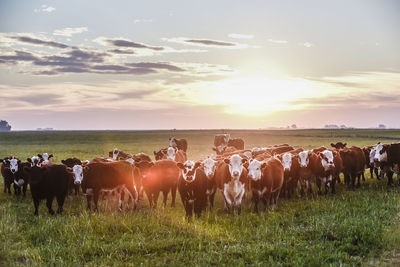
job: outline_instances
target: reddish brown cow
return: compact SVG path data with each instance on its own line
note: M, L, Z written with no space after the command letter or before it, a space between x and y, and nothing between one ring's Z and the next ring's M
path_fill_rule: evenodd
M347 143L338 142L335 144L331 143L331 147L338 149L344 149L346 147Z
M357 179L358 177L357 186L360 186L360 182L362 174L364 173L365 165L366 159L365 161L365 156L361 148L353 146L354 147L341 149L340 148L339 152L343 162L343 171L345 179L345 183L349 189L354 189L356 177Z
M182 151L187 152L187 146L188 148L187 140L185 139L178 139L174 137L172 137L169 139L170 143L169 146L172 147L177 148L179 150L184 150Z
M176 162L171 160L161 160L153 162L143 161L134 164L140 169L142 177L142 183L148 199L151 208L157 208L157 204L159 193L162 192L163 194L163 204L165 208L166 204L169 192L171 191L172 197L172 201L171 206L174 207L175 205L176 193L178 180L180 173L180 171L176 164Z
M238 150L243 150L244 148L244 140L240 138L232 138L234 139L229 139L227 146L230 147L230 146L234 147Z

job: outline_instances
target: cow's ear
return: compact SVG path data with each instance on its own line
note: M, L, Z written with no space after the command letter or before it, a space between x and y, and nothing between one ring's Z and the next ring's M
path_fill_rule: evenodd
M154 150L153 153L156 157L157 153L156 150L155 152Z
M38 157L42 158L42 155L41 154L37 154Z
M247 162L243 164L243 168L244 166L247 170L249 166L249 162Z
M248 160L245 158L243 158L242 161L243 165L245 162L246 164Z
M261 166L261 168L265 168L267 164L266 162L263 162Z
M335 144L331 143L331 145L330 143L331 147L335 147Z
M212 147L213 152L214 151L218 151L217 150L215 147Z
M66 161L65 160L61 160L62 164L65 164Z
M176 164L180 169L184 169L184 164L179 162Z
M32 162L31 158L27 158L27 160L29 163L33 163Z
M228 164L230 163L230 159L225 158L224 161L227 165Z
M17 163L20 164L21 164L21 160L18 159Z
M52 158L53 156L53 154L50 154L48 157L48 159Z
M193 169L196 169L201 166L202 162L201 161L197 161L195 164Z
M71 167L67 167L66 169L69 173L73 173L73 169Z

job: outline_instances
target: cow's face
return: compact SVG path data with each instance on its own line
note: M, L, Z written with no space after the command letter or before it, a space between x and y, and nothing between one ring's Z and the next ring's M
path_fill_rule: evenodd
M195 162L188 160L184 163L177 163L177 165L182 171L182 176L185 181L190 183L194 181L196 177L196 169L200 166L200 162L193 163Z
M74 177L74 184L78 184L77 185L81 184L83 179L83 175L84 167L81 165L76 165L72 167L72 173Z
M9 164L9 168L10 170L13 174L19 171L18 170L18 169L20 162L21 161L15 158L12 158L7 160Z
M333 157L334 159L332 151L328 150L325 150L321 152L320 155L322 166L323 166L325 171L331 170L334 166Z
M248 177L251 179L256 181L261 179L262 175L262 168L265 167L266 163L265 162L263 163L255 159L251 161L248 167Z
M309 151L303 151L298 154L298 160L301 168L306 168L308 166L309 162Z
M160 160L162 159L164 155L163 150L159 150L158 152L154 151L153 150L154 157L155 155L155 160Z
M247 160L242 158L237 154L235 154L231 156L230 159L224 159L224 162L228 164L230 174L233 179L239 179L243 170L243 162L244 164Z
M36 167L41 167L41 163L43 162L43 159L38 156L34 156L31 158L27 158L27 160L31 165L31 167L38 166Z
M117 160L118 156L120 152L116 147L112 152L112 159Z
M217 161L216 161L210 157L204 160L203 160L202 164L204 172L208 179L210 179L214 176L215 172L216 165Z
M369 153L369 161L371 165L374 164L374 160L376 151L376 147L373 147Z
M170 137L172 138L169 138L170 143L169 144L170 147L177 147L177 145L175 137Z
M216 151L217 154L222 154L226 148L226 145L220 145L212 149L215 151Z
M378 143L378 144L375 148L375 153L374 162L377 166L378 168L380 165L380 163L388 161L387 160L387 153L385 149L384 150L384 145L382 143Z
M176 152L175 148L173 147L168 147L167 152L167 159L174 160L175 160Z
M290 171L292 163L292 154L290 153L284 153L282 156L282 162L284 169L284 171Z
M48 163L50 158L53 157L53 154L44 153L41 155L42 154L38 154L38 158L39 157L41 158L43 162Z
M335 144L331 143L331 146L337 149L344 149L346 147L347 143L338 142Z

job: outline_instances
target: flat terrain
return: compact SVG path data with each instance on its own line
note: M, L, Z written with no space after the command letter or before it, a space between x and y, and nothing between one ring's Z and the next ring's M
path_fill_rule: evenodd
M84 196L71 196L67 198L62 215L49 216L42 201L39 217L33 217L33 205L29 191L26 199L8 195L0 191L0 265L10 266L21 265L141 265L220 265L319 266L360 265L400 265L400 186L388 188L385 180L370 179L367 172L367 181L356 191L348 191L340 184L336 195L319 196L309 199L296 198L289 200L280 199L278 207L263 214L251 213L250 194L247 198L241 216L224 214L222 197L217 192L216 207L215 211L203 213L202 218L187 222L179 197L175 208L168 207L150 211L146 198L141 202L137 211L116 212L116 200L102 201L99 213L87 212ZM74 156L83 160L105 155L115 147L130 153L144 152L152 155L153 151L168 146L168 137L173 136L187 138L189 144L188 157L194 160L201 159L212 153L213 136L224 131L195 131L188 131L32 132L0 133L0 158L13 154L21 159L43 152L53 153L55 162L59 163L63 159ZM243 137L247 148L285 143L298 147L311 148L340 141L359 146L375 144L379 141L387 143L400 141L400 130L317 130L273 131L238 130L229 132L232 137Z

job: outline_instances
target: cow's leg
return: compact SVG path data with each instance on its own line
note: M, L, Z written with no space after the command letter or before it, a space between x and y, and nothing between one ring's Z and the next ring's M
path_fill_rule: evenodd
M171 207L175 207L176 199L176 197L177 185L174 185L171 190L172 199L171 206Z
M49 196L48 198L47 196L46 205L48 209L49 214L54 215L55 213L53 209L52 208L52 204L54 196Z
M96 211L97 213L98 209L98 203L100 190L96 189L93 189L93 193L94 207L94 211Z
M335 189L335 185L337 177L333 176L333 179L331 183L332 190L331 188L332 194L334 194L336 193Z
M258 213L258 208L259 196L257 192L253 192L252 196L253 198L254 208L254 212L257 213Z
M11 183L8 182L7 185L8 194L11 194Z
M4 180L4 191L2 192L6 193L6 182Z
M210 206L208 207L210 207L210 211L213 210L214 203L215 193L215 192L209 195L209 200L210 204L209 202Z
M160 191L156 191L158 192L154 192L153 199L153 208L156 209L157 209L158 204L156 203L158 203L158 199Z
M371 167L373 168L373 172L374 172L377 179L379 180L379 172L378 168ZM372 175L371 176L372 178Z
M88 210L91 210L91 202L92 196L89 194L86 195L87 202L87 206Z
M66 195L64 194L59 194L61 195L57 195L56 198L58 206L57 212L58 214L62 213L63 209L63 205L65 200Z
M78 185L74 185L75 193L76 197L79 193L79 190L80 186Z
M321 187L321 180L319 177L316 179L316 183L318 188L318 194L321 195L322 194Z
M118 205L118 210L121 211L123 210L123 203L125 195L125 192L123 188L121 189L119 189L119 193L118 200L119 204Z
M37 198L33 198L34 206L35 209L34 214L36 216L38 216L38 211L40 200Z
M305 180L304 178L300 178L300 191L301 197L304 197L305 191Z
M364 170L361 174L362 180L362 181L366 181L365 176Z
M393 173L394 175L393 171L389 170L387 172L388 181L387 185L390 186L394 185L393 184Z
M163 190L163 208L165 208L167 203L167 201L169 190L165 190L164 192Z

